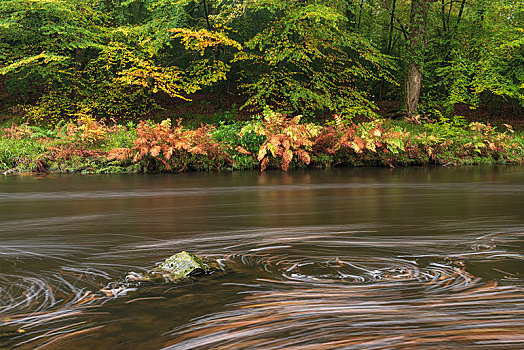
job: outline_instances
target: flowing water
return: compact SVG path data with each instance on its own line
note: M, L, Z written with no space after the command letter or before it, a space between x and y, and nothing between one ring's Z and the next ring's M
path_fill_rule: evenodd
M479 167L467 168L355 169L234 174L5 176L0 179L0 348L41 349L466 349L524 349L524 167ZM144 272L182 249L218 261L223 270L213 274L175 284L127 283L125 278L129 271Z

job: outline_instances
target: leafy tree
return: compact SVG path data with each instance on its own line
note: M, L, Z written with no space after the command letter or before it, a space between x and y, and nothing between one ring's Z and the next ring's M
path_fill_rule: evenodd
M7 76L8 85L13 87L12 91L20 90L39 100L36 105L28 109L28 117L35 121L56 122L60 119L88 113L98 117L127 118L143 116L156 107L155 96L165 94L173 98L179 98L224 79L229 66L209 52L218 46L240 48L238 44L221 33L205 29L185 28L192 20L186 7L196 2L190 1L173 2L164 0L150 1L61 1L33 0L9 1L0 3L0 12L5 19L0 27L0 37L7 48L0 61L1 73ZM38 86L35 92L31 90L31 86Z
M492 107L504 101L523 106L522 99L522 58L523 6L520 2L505 0L488 1L480 0L441 1L415 0L410 2L388 1L396 6L396 10L391 12L391 39L398 33L403 35L387 41L392 43L385 52L398 55L405 68L406 76L406 111L410 114L416 114L418 95L421 95L424 107L442 107L450 112L457 103L465 103L474 108L491 102ZM409 28L406 14L409 6Z
M373 105L367 94L369 83L382 77L389 79L389 71L392 67L389 58L381 53L365 38L352 31L345 12L353 10L342 3L323 1L285 1L265 0L252 3L247 10L247 15L257 27L248 29L244 50L237 55L236 61L244 65L242 86L249 95L246 105L260 108L266 105L271 105L281 110L296 111L306 114L317 112L340 112L350 117L358 115L374 116Z
M411 6L408 41L409 47L407 59L408 71L406 79L406 103L408 116L413 116L416 112L422 86L424 59L424 50L427 44L427 39L426 35L427 27L427 17L431 0L411 0Z
M401 101L407 114L430 113L434 108L452 113L458 102L474 108L489 106L495 112L504 104L511 104L516 115L522 114L524 103L524 3L511 0L259 0L1 0L0 5L0 89L3 105L26 103L27 117L34 121L51 122L87 114L97 118L142 118L161 106L158 101L188 99L197 91L225 96L225 92L244 95L245 108L260 111L268 105L280 111L315 117L338 113L347 118L358 116L376 117L376 100L393 99Z
M104 32L91 1L81 1L77 0L65 1L30 0L5 0L0 3L0 73L6 75L9 92L20 97L28 97L41 94L52 84L68 79L75 69L80 69L83 63L86 51L101 49L104 38Z
M524 81L522 73L522 18L522 5L511 1L459 1L454 8L452 2L448 8L442 4L440 24L434 28L433 37L428 46L425 80L427 79L426 98L441 102L449 111L453 111L453 106L458 103L466 103L473 108L487 102L496 100L500 102L504 100L522 105L522 91L520 87Z

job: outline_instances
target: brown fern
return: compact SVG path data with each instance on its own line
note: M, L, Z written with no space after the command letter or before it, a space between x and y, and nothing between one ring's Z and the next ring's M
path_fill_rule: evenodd
M107 158L109 161L114 160L124 161L128 160L132 158L132 150L128 148L114 148L108 153Z
M212 135L213 127L208 125L192 130L183 129L180 119L175 126L172 126L170 120L166 120L159 124L150 125L144 122L140 122L137 128L137 137L134 141L134 148L136 154L132 155L132 150L126 149L113 149L109 154L108 159L115 159L124 160L132 158L132 162L138 162L144 159L152 159L160 163L168 170L172 170L174 165L178 171L184 171L190 162L196 167L209 165L219 169L222 164L231 162L229 155L225 151L225 144L215 141Z
M42 155L45 158L52 161L65 161L70 160L76 157L80 157L84 158L91 157L103 157L108 153L104 151L88 149L79 148L75 145L66 145L68 146L54 147L48 147L47 152Z
M16 139L21 139L30 137L33 133L31 129L29 128L27 124L18 125L14 123L9 127L8 127L0 129L1 130L3 135L1 136Z
M259 135L266 136L266 139L259 149L257 158L261 163L261 171L265 171L270 162L270 158L281 159L280 166L283 171L287 171L291 162L295 156L302 162L308 165L311 159L309 153L314 143L314 139L320 131L320 127L310 124L300 124L300 116L293 118L287 118L281 114L270 111L266 113L263 123L256 131Z

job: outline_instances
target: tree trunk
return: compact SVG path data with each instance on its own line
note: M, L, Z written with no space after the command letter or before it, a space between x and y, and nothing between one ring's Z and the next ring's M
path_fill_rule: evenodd
M362 14L363 7L364 1L365 0L361 0L360 5L358 21L357 28L360 29Z
M393 0L392 2L391 9L391 13L389 27L389 33L387 49L386 54L391 54L392 45L392 41L394 26L395 11L396 5L396 0Z
M77 71L81 70L82 67L84 62L85 50L80 48L76 48L75 53L75 64L76 62L75 68Z
M443 32L444 36L447 30L446 21L446 7L445 0L441 0L441 18L442 24Z
M206 0L204 0L203 3L204 12L207 25L207 29L210 31L212 30L211 25L209 19L209 10L208 5Z
M431 0L412 0L411 5L409 40L409 56L408 66L409 68L406 79L406 104L408 116L412 116L416 114L417 107L419 100L422 83L424 56L424 49L427 43L426 38L426 19L429 6Z
M451 28L451 24L450 22L451 14L454 4L454 2L455 1L451 0L449 6L447 17L447 24L448 32Z
M414 62L412 62L409 68L406 84L407 96L407 108L408 116L412 116L416 114L417 106L419 101L422 82L422 67Z
M455 26L455 30L456 30L460 23L463 13L466 2L466 0L463 0L460 7L457 19L457 22Z

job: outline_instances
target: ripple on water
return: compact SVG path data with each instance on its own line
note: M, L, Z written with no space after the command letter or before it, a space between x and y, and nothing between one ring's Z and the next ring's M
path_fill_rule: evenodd
M155 288L155 294L139 293L122 279L126 271L136 269L131 258L162 260L150 252L165 257L175 250L195 245L201 254L216 258L228 273L216 276L211 286L239 295L214 312L206 312L161 335L162 343L155 346L170 349L219 349L242 348L272 349L391 348L433 348L437 347L492 348L503 344L509 348L519 348L524 342L524 290L518 282L508 285L491 281L471 272L470 266L486 263L516 261L523 262L522 252L515 248L522 244L522 232L500 232L480 236L475 234L440 236L437 241L432 236L396 237L379 235L369 227L300 227L265 230L240 230L225 236L220 232L196 237L122 245L110 251L99 251L96 247L68 250L66 245L41 244L39 249L19 240L4 250L4 262L16 256L15 250L25 252L8 273L0 273L0 313L6 329L25 331L12 337L16 344L31 347L56 344L84 334L104 334L107 323L96 316L106 313L105 308L120 297L126 297L125 305L135 305L145 300L161 303L170 301L171 285ZM43 266L41 273L24 272L24 263L44 260L42 251L60 269ZM105 284L118 291L109 297L100 290ZM507 275L522 282L521 271L504 271ZM179 293L191 293L183 285ZM234 252L227 257L223 252Z

